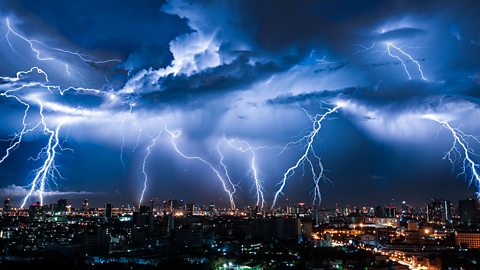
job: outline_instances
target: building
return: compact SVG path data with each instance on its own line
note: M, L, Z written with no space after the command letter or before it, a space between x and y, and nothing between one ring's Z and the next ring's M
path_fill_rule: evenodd
M195 213L195 204L191 203L187 203L185 206L185 214L188 216L193 216Z
M413 221L409 221L407 224L407 230L410 231L419 231L419 226L417 222Z
M28 212L29 214L30 219L35 220L45 220L46 216L46 211L47 213L48 206L43 206L39 203L41 202L38 202L35 204L30 205Z
M65 199L59 199L57 202L55 209L55 212L58 213L66 213L67 211L67 200Z
M113 205L110 203L106 203L105 208L105 217L110 219L111 217L112 219L112 213Z
M85 252L90 255L98 255L107 254L110 250L110 240L111 240L108 229L97 225L93 227L88 228L85 232Z
M385 217L385 211L383 207L379 205L374 208L374 216L377 217Z
M374 212L374 216L380 218L395 218L397 214L397 208L394 206L388 206L384 207L380 206L376 206L373 211Z
M87 198L85 198L82 204L82 207L83 211L87 211L89 208L89 204Z
M390 218L395 218L397 214L397 208L394 206L386 206L385 209L385 217Z
M310 239L312 228L312 224L308 222L301 223L303 222L298 218L272 218L266 219L255 219L252 224L252 234L253 239L257 240L266 241L271 241L274 239L281 240L285 240L302 241L304 236Z
M382 228L391 227L395 228L399 226L399 221L397 218L387 217L382 217L384 218L378 217L364 217L361 223L366 226L371 227Z
M287 205L286 208L286 214L289 215L294 215L295 213L295 205Z
M476 225L480 225L480 204L478 200L474 199L466 199L468 200L463 200L459 201L459 213L462 224L465 225L469 226Z
M473 248L480 248L480 231L462 232L456 231L455 234L455 242L457 246L459 246L472 249Z
M430 223L444 224L451 223L452 221L453 211L453 207L451 202L445 200L435 199L428 203L427 206L427 221Z
M165 237L169 237L171 236L174 229L174 218L172 214L167 214L165 210L164 209L164 214L162 222L162 235Z
M299 216L305 216L308 212L308 210L305 203L303 202L299 202L295 207L295 214Z
M133 231L132 235L133 239L133 243L137 246L142 246L150 240L153 235L153 219L154 219L152 211L149 206L141 205L139 211L140 212L133 212Z
M177 210L181 210L183 206L183 200L175 200L169 199L171 200L164 201L163 206L166 211L170 213L174 213Z
M5 198L4 203L3 209L3 213L8 213L11 209L11 202L10 198Z
M153 215L151 210L150 207L146 206L141 206L139 212L134 212L133 215L133 222L135 227L148 228L146 229L151 230L153 227Z
M330 217L335 217L336 215L335 209L329 209L331 210L325 209L318 209L314 211L315 223L318 226L322 224L326 224L329 223Z
M207 213L211 215L215 214L216 212L216 208L215 203L211 203L208 207L208 209Z
M407 229L405 232L405 242L408 244L419 244L421 241L421 235L419 230L419 226L417 222L411 221L407 223Z

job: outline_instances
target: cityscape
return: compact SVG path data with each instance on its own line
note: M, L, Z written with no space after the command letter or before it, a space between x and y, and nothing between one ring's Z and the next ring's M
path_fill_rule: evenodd
M178 267L184 269L477 269L480 262L480 203L475 199L460 200L457 205L447 200L433 199L420 208L414 207L404 201L400 205L337 207L332 209L316 208L301 202L270 210L262 210L257 205L238 209L218 208L215 204L201 205L172 199L164 201L151 200L149 205L142 205L138 208L124 205L118 207L106 202L104 207L91 208L87 199L76 208L65 199L46 205L33 204L26 209L14 208L7 197L3 205L0 227L1 259L4 266L27 267L42 265L78 269L86 268L93 269L168 269Z
M211 269L215 270L324 269L386 270L391 269L480 269L480 44L480 1L386 0L71 0L0 0L0 269Z

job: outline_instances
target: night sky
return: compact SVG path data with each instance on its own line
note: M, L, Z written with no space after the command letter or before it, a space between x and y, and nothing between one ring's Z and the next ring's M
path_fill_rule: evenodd
M442 198L454 201L476 196L479 185L476 175L480 149L479 101L480 91L480 4L476 1L256 1L103 1L41 1L5 0L0 2L0 107L2 123L0 131L0 197L11 197L15 205L36 202L41 194L47 204L63 197L78 205L86 196L95 207L109 200L116 205L125 204L138 205L144 185L144 203L153 198L164 200L174 198L202 204L214 203L228 207L230 191L237 206L255 205L259 198L257 178L267 207L271 207L284 175L307 152L306 156L287 178L283 191L278 193L277 205L301 201L312 203L317 179L323 206L398 203L402 201L420 205L433 198ZM311 172L325 176L319 180ZM318 126L318 134L309 137ZM319 117L330 112L320 123Z

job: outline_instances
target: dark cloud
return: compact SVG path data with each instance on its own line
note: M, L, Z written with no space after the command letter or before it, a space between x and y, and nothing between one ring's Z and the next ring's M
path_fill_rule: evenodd
M271 75L285 70L290 67L291 63L286 62L281 65L271 62L262 63L258 62L251 64L248 56L244 55L237 58L232 62L218 67L208 69L190 76L184 75L176 76L170 75L158 82L160 90L142 95L142 104L157 104L162 103L168 106L183 104L184 105L189 102L197 102L202 99L212 99L216 97L225 95L232 91L245 90L254 83L261 79L264 79Z
M39 2L23 1L12 1L8 0L2 2L1 6L9 13L18 18L20 30L32 37L46 36L50 39L57 36L56 40L51 40L58 48L68 44L72 49L95 55L99 57L114 56L127 60L124 68L135 69L153 67L162 65L171 61L171 55L167 54L168 50L168 43L177 36L190 31L184 19L161 12L163 1L144 1L140 4L125 0L121 0L114 3L105 0L95 1L86 1L66 2L51 0ZM147 59L136 59L139 55L144 55Z

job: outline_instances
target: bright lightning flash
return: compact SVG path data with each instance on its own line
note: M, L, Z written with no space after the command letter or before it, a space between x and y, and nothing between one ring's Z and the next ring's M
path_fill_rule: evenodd
M465 133L458 128L453 128L449 122L441 119L437 115L428 114L423 116L423 118L434 121L440 124L452 134L453 139L453 143L450 149L445 153L444 158L448 160L454 166L460 159L461 167L460 175L464 175L470 183L474 183L477 188L477 196L480 200L480 175L479 171L480 165L476 163L475 158L480 158L479 154L475 153L471 145L473 143L480 145L480 138Z
M407 53L399 47L395 46L394 44L389 42L388 44L387 42L387 51L388 55L398 60L399 60L403 67L405 72L407 75L409 80L413 79L407 67L407 62L411 62L415 64L417 68L422 80L427 80L427 79L424 74L421 66L419 62L413 58L410 54ZM392 51L396 51L398 52L402 55L408 59L404 60L399 56Z
M253 147L246 141L234 139L230 139L228 140L224 138L228 145L234 149L243 153L248 153L251 155L250 164L250 169L254 182L255 189L256 193L256 205L262 209L263 209L265 205L264 192L263 184L259 177L257 168L256 163L256 157L255 150L263 147ZM221 154L218 146L217 148L218 152Z
M196 160L201 162L208 166L213 172L221 183L224 190L227 194L229 198L231 210L236 208L234 200L234 196L233 196L236 191L235 186L229 179L229 176L225 180L226 177L222 175L218 169L211 163L201 157L188 155L181 151L176 142L176 139L180 137L182 133L180 130L176 130L172 131L165 127L165 131L167 132L170 137L170 141L176 153L186 159L192 160ZM228 188L227 185L231 185L231 188Z
M424 73L422 66L420 64L419 60L414 59L410 54L406 52L403 48L396 45L391 42L386 42L386 49L374 49L378 46L377 43L372 43L369 47L361 44L354 44L361 48L353 54L364 53L370 52L366 55L379 54L382 58L386 53L392 58L398 61L398 63L402 65L403 69L409 80L413 80L412 72L409 68L407 64L413 63L416 67L417 73L422 80L426 81L428 80Z
M314 178L315 187L314 192L314 203L316 199L321 200L318 184L320 179L324 178L323 171L323 165L322 165L319 157L315 153L313 147L313 143L316 137L322 126L322 121L328 116L334 113L339 110L343 106L340 102L336 106L328 110L323 114L318 114L312 117L312 125L313 123L312 131L308 134L304 136L301 140L306 140L307 142L304 153L301 156L296 162L295 164L286 170L279 184L280 186L274 195L274 199L271 208L274 208L280 195L283 194L283 190L285 186L288 179L294 174L296 169L301 165L305 165L305 161L311 166L311 170ZM312 159L316 160L320 170L316 173L314 163Z
M47 125L43 111L43 104L39 101L41 120L43 127L45 133L50 135L46 146L42 149L39 154L35 160L36 160L43 156L46 156L43 164L40 168L36 170L35 176L31 183L30 190L23 200L21 207L22 209L24 207L28 200L35 190L38 190L39 192L40 205L43 205L43 194L45 190L45 186L48 176L53 182L55 178L55 173L59 174L59 173L55 164L55 157L57 154L57 148L61 148L59 140L59 132L61 127L63 123L58 124L55 129L50 129Z
M161 135L162 131L161 131L153 138L152 139L150 145L148 145L146 149L145 154L142 165L142 171L144 178L144 183L143 188L139 202L139 206L141 206L143 201L145 192L147 188L148 179L148 175L146 171L146 165L148 158L149 157L151 153L151 149L156 146L156 142L160 135Z
M61 53L73 55L77 57L82 61L88 63L100 64L104 64L112 62L119 62L122 60L118 59L96 60L92 57L83 53L75 52L59 48L51 47L40 41L32 39L26 38L28 37L22 35L15 30L11 25L9 18L6 18L6 23L8 30L5 37L11 49L15 52L15 50L10 40L10 33L20 39L29 44L30 49L34 52L37 60L42 61L46 61L57 60L52 57L42 57L42 53L40 49L34 45L36 44L42 47L52 51L56 51ZM65 69L67 74L70 75L69 66L65 63Z
M95 112L73 108L41 100L37 95L31 95L23 96L22 90L35 89L46 89L49 93L62 95L67 91L90 92L97 94L101 94L114 95L95 89L69 86L65 88L50 83L48 74L41 68L36 66L24 71L17 72L15 77L0 76L0 97L13 99L25 108L23 113L21 130L15 134L10 140L4 155L0 157L0 164L4 162L14 150L18 148L26 135L38 129L40 129L48 138L47 144L42 148L35 158L30 158L36 161L43 159L43 163L40 168L33 171L34 177L29 186L29 191L22 201L21 208L25 207L31 196L35 194L39 197L40 204L43 205L43 197L48 180L55 182L56 175L61 176L55 164L55 160L59 150L64 150L60 143L59 135L61 128L67 120L71 120L69 114L78 114L86 116L99 115ZM49 55L45 51L50 52L54 51L66 54L74 55L84 62L99 64L121 61L117 59L98 61L87 55L62 49L51 47L37 40L30 39L16 31L12 26L10 20L6 17L6 25L8 30L4 37L12 51L16 52L12 42L13 37L26 43L38 61L54 61L58 60ZM47 109L53 111L60 111L68 114L55 123L54 127L50 127L51 123L47 123L45 112ZM39 120L32 123L28 122L30 113L33 107L39 107ZM29 75L33 75L37 73L42 76L41 80L29 78ZM62 62L68 76L71 76L69 65Z

